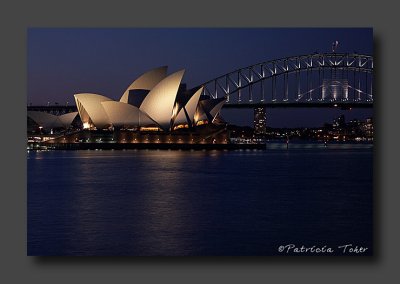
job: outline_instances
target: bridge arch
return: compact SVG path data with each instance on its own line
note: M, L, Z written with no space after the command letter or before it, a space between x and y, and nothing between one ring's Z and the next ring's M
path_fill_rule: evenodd
M227 105L245 103L249 104L316 103L324 104L341 103L372 105L373 101L373 72L374 64L372 55L352 53L315 53L306 55L294 56L270 60L235 70L201 84L204 88L203 94L214 98L227 97Z

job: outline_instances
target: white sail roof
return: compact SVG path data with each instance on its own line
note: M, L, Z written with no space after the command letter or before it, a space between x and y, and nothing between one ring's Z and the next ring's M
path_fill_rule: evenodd
M135 80L125 91L120 99L120 102L127 103L129 102L129 92L130 90L139 89L150 90L155 86L162 80L167 77L167 66L164 66L148 71Z
M32 119L40 126L46 129L58 128L62 127L67 128L69 127L76 116L78 112L73 112L65 114L59 116L44 112L38 111L28 111L28 116Z
M83 93L79 94L74 95L79 114L84 125L93 123L95 127L99 128L103 128L111 124L110 120L107 115L101 103L105 101L113 101L109 98L101 95L89 93Z
M140 109L132 105L120 102L112 101L105 101L101 103L110 120L111 124L116 127L128 126L133 127L155 125L156 123L152 120L144 113L140 111Z
M224 104L225 104L226 100L227 99L223 100L214 106L210 111L211 112L209 112L212 117L212 121L210 122L213 122L215 118L220 111Z
M61 124L64 128L68 128L71 124L73 120L74 120L78 113L79 112L72 112L68 113L58 116L58 118Z
M199 100L199 99L204 87L201 87L200 89L196 91L188 101L184 107L179 112L174 121L174 125L184 124L188 123L191 124L193 123L196 110ZM185 113L185 109L190 120L191 121L188 121Z
M38 111L28 111L27 114L30 118L36 122L39 126L44 128L46 129L50 129L54 128L61 127L61 124L57 116L49 113Z
M184 124L188 124L188 121L186 117L185 110L186 109L182 108L181 109L176 117L174 121L174 125Z
M201 87L200 89L195 92L195 93L189 100L185 107L189 117L192 121L192 122L194 121L194 117L199 100L200 96L203 91L204 87Z
M139 114L140 110L136 107L132 105L120 102L112 101L103 101L101 103L110 120L111 124L117 127L126 126L139 126Z
M179 87L181 81L185 70L181 70L170 75L163 80L154 87L146 97L143 101L140 107L140 110L146 113L150 117L164 130L169 130L172 116L173 109L175 104L176 97Z
M209 120L210 124L212 122L218 114L225 103L226 102L226 98L219 98L217 99L206 99L199 102L197 108L195 115L194 123L196 124L198 121L205 120Z

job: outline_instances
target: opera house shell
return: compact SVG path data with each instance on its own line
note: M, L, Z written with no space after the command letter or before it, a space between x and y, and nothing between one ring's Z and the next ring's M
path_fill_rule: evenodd
M38 111L29 111L28 110L27 115L41 127L45 129L65 128L66 130L70 126L72 122L75 118L77 116L78 112L74 112L68 113L61 115L54 115L49 113Z
M163 66L147 72L134 81L125 91L118 102L102 95L90 93L80 93L74 95L76 104L84 129L103 129L112 127L117 128L171 131L178 128L190 128L203 123L212 123L217 116L226 100L222 99L202 98L203 86L196 90L184 91L180 90L182 79L185 71L181 70L167 76L167 67Z

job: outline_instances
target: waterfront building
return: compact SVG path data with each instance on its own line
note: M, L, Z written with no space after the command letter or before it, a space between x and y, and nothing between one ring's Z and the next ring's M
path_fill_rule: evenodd
M132 83L124 93L119 101L115 101L111 99L98 94L84 93L74 95L79 114L81 118L84 129L103 129L111 127L118 128L131 128L144 130L171 131L178 128L190 128L199 124L212 123L221 109L226 100L224 99L201 98L203 86L194 91L188 92L185 86L181 82L185 71L181 70L170 75L166 76L166 67L160 67L144 74Z
M59 144L92 143L157 143L216 144L224 144L229 143L229 135L226 129L226 122L220 117L220 111L227 98L214 99L208 96L202 95L204 87L199 87L188 90L185 85L181 82L185 71L181 70L167 76L167 67L163 66L146 72L130 84L118 101L99 94L91 93L79 93L74 95L77 112L73 112L62 115L54 115L49 113L37 111L28 111L28 122L34 120L40 131L32 131L28 138L28 142L45 141L54 145ZM80 119L79 128L69 127L78 113ZM63 127L64 131L53 134L53 128ZM37 134L43 135L40 138Z
M224 98L215 99L202 95L203 87L187 90L186 85L181 83L185 70L181 70L167 76L167 66L162 66L145 73L131 83L122 95L119 102L102 95L91 93L80 93L74 95L77 112L60 115L55 115L38 111L28 111L28 117L32 120L42 129L49 130L60 127L68 128L78 113L84 129L94 130L113 129L133 129L147 131L155 130L167 132L182 128L192 128L198 125L217 123L217 117L226 99Z

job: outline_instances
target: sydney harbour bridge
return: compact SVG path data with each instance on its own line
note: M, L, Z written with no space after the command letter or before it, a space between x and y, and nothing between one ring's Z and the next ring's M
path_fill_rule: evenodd
M223 108L252 108L260 106L273 107L321 107L364 108L373 106L373 56L353 53L336 53L316 53L270 60L235 70L201 84L204 88L203 94L215 98L225 97L227 101Z

